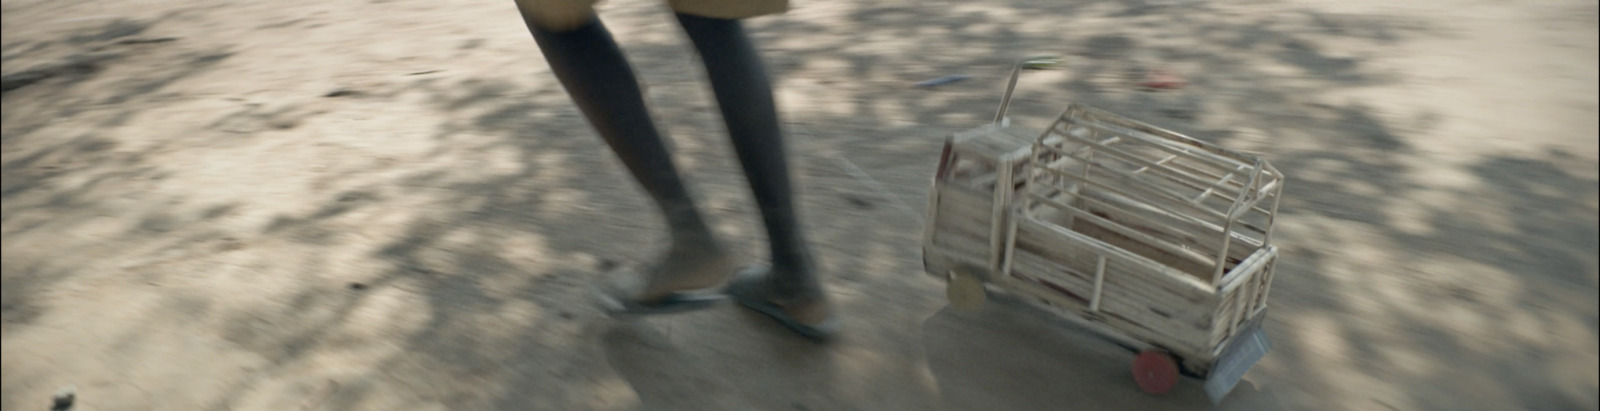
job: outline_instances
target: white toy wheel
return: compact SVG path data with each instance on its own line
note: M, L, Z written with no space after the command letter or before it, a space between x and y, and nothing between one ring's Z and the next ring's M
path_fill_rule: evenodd
M978 276L957 271L951 271L947 286L947 298L951 305L958 309L967 310L973 310L982 306L986 301L986 293L983 281Z

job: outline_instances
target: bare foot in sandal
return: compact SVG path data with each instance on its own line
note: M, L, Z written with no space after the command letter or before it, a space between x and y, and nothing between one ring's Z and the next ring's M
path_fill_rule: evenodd
M821 287L813 281L794 282L806 277L767 267L756 267L741 271L726 289L729 297L742 306L772 318L791 330L813 340L822 341L832 339L839 331L841 323Z
M737 263L716 240L677 241L651 270L645 280L646 284L642 291L633 297L635 301L646 302L656 301L675 293L711 289L722 285L737 271Z
M635 284L639 286L627 286L616 283L604 286L599 295L604 308L613 315L644 315L673 313L691 311L707 308L726 299L725 295L717 293L712 289L723 284L736 268L732 257L714 240L684 240L680 239L640 278L615 278L611 280Z

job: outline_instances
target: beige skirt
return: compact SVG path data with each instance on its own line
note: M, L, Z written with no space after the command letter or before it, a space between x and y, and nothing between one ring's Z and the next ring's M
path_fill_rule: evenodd
M543 29L554 31L564 31L574 29L591 20L595 15L595 5L601 0L515 0L524 18ZM671 9L678 13L712 18L731 19L741 19L782 13L788 10L788 0L666 0Z

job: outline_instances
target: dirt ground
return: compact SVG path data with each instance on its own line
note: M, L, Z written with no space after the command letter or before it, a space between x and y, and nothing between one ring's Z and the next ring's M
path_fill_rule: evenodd
M421 1L7 0L3 4L3 409L45 410L62 387L75 388L74 410L1184 410L1213 408L1192 379L1167 396L1145 396L1132 384L1127 352L1020 304L996 302L974 313L947 309L942 285L922 273L919 244L926 190L944 136L989 120L1012 61L1035 53L1066 56L1059 68L1026 73L1012 112L1017 125L1040 127L1070 101L1095 105L1235 148L1262 153L1290 178L1275 238L1283 249L1266 329L1275 349L1217 410L1596 410L1597 397L1597 180L1597 6L1595 1L984 1L799 1L791 13L749 22L773 69L800 180L803 212L849 332L838 344L816 347L731 306L685 315L622 323L602 315L588 294L600 271L639 264L653 256L662 230L650 207L557 86L510 2ZM725 235L751 260L761 259L762 233L693 54L663 7L651 0L616 0L604 5L604 17L628 52L697 192ZM1182 90L1140 91L1129 73L1152 68L1170 69L1190 81ZM911 84L945 75L971 75L968 80L926 90Z

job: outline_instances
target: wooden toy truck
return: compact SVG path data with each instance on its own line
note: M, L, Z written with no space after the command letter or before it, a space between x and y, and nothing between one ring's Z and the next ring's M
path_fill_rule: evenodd
M948 282L949 299L959 307L981 303L990 289L1020 296L1092 328L1135 352L1134 376L1141 389L1156 395L1174 387L1180 374L1201 378L1212 401L1220 401L1270 347L1261 328L1278 253L1269 240L1285 177L1264 160L1097 109L1073 104L1043 132L1025 131L1009 126L1004 115L1020 70L1013 75L995 123L957 134L946 141L930 194L923 251L927 272Z

